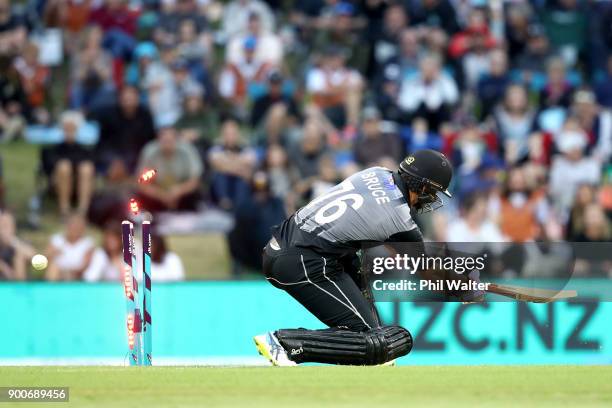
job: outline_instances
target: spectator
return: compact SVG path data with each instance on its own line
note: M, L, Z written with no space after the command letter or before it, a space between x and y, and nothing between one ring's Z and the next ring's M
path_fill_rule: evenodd
M238 34L231 38L226 51L226 63L239 65L251 58L259 65L266 64L277 66L282 63L283 53L283 46L279 37L272 32L266 31L262 26L261 16L256 13L249 14L247 29L245 33ZM253 50L246 46L248 40L252 41ZM252 51L252 56L246 56Z
M576 242L609 242L612 237L610 225L610 221L601 207L597 203L592 203L587 205L584 211L584 231L576 236Z
M292 185L297 179L297 178L289 166L287 152L279 145L270 145L267 150L263 169L267 174L269 187L271 192L274 196L286 200L290 204L291 198L290 194L292 189Z
M290 162L295 170L299 179L305 179L318 174L319 164L320 159L327 154L329 150L325 143L324 136L319 124L315 119L310 119L304 124L303 131L303 135L300 143L292 148L289 153Z
M566 237L568 241L576 241L580 235L584 234L584 226L585 211L588 206L596 202L596 190L593 185L583 184L578 187L574 201L570 212L566 230Z
M570 66L574 66L580 54L584 52L587 41L587 16L577 0L560 0L553 2L549 2L549 7L546 8L542 16L542 20L548 36L555 48L559 50L564 57L565 62Z
M505 160L510 163L514 163L521 158L526 156L528 148L528 138L534 126L535 113L530 107L526 89L520 85L512 85L506 89L503 103L495 109L494 114L498 134Z
M533 24L529 27L526 47L513 62L514 68L518 69L521 75L521 79L530 84L534 85L543 80L542 78L546 70L547 63L553 55L550 46L548 38L543 27L537 24Z
M540 109L545 109L553 107L557 107L568 108L571 102L571 98L573 90L572 85L566 80L566 65L562 58L551 58L547 65L547 81L539 96L540 105Z
M229 247L232 258L248 268L260 269L262 260L262 249L270 239L270 231L273 226L282 223L286 216L282 200L272 194L266 173L262 171L258 171L252 177L250 194L246 194L237 201L234 211L235 220L234 227L228 236Z
M138 90L132 86L125 86L120 93L117 103L110 107L102 109L96 112L95 116L100 124L100 137L95 150L97 164L102 172L109 178L113 180L124 178L135 169L137 159L143 146L155 137L155 133L152 116L148 108L139 102Z
M151 245L152 249L151 258L151 276L153 281L158 282L164 282L181 281L185 279L185 272L183 264L180 257L176 253L169 251L164 237L154 232L151 236Z
M18 54L22 49L26 42L27 36L27 31L25 22L21 17L16 14L11 6L11 0L0 0L0 56L13 56Z
M236 203L243 195L248 194L248 182L256 163L255 151L247 147L241 137L239 125L235 120L228 119L222 124L220 137L217 145L210 149L208 158L213 171L212 180L212 190L213 196L221 208L228 210L232 209Z
M418 72L420 54L420 47L417 34L414 29L404 29L400 35L399 40L399 53L381 65L378 71L375 84L376 102L384 118L390 120L398 121L401 116L397 103L400 86L403 78L413 75Z
M164 44L174 44L181 43L185 44L186 36L186 31L190 31L189 36L193 41L197 38L196 42L201 46L207 47L210 40L207 35L208 23L207 19L198 9L198 2L194 0L180 0L173 2L163 2L162 10L159 16L158 24L154 34L157 43Z
M104 0L102 5L92 10L89 17L91 23L100 27L104 33L104 43L114 57L118 59L122 59L129 55L135 45L134 36L136 31L136 27L138 11L131 8L126 0Z
M560 134L556 138L555 143L561 154L553 159L550 170L549 193L555 206L562 216L565 222L573 202L578 186L585 183L594 184L599 183L601 175L600 166L595 159L584 155L584 151L587 145L587 139L585 134L573 120L568 120Z
M253 128L257 127L261 124L263 119L267 116L271 108L278 104L284 105L286 109L286 114L297 119L300 116L296 102L294 98L284 93L283 88L284 79L281 73L277 70L272 70L268 73L267 80L267 92L256 99L253 104L250 117L250 123Z
M487 118L494 108L503 97L507 88L510 84L510 77L507 70L508 66L507 57L503 50L499 49L491 51L489 60L490 66L487 73L479 78L476 89L481 111L480 118Z
M487 201L484 195L478 194L473 194L464 200L462 203L461 217L449 223L448 232L448 242L472 242L491 243L504 242L505 239L501 232L492 220L488 216Z
M500 204L500 225L501 233L513 242L523 242L532 241L538 238L540 234L540 225L546 216L546 207L542 189L537 189L533 190L528 184L527 175L524 169L520 167L515 167L509 171Z
M355 161L363 167L369 167L383 158L389 158L399 163L404 153L399 136L397 134L383 131L381 127L381 116L379 111L374 107L366 107L363 112L362 116L363 120L359 134L354 143L354 153Z
M489 30L485 13L482 9L472 8L470 12L466 26L464 30L454 35L449 44L449 53L451 57L455 59L473 56L480 54L487 50L491 49L497 45L497 42Z
M205 150L209 148L212 144L217 126L217 120L216 113L212 106L205 105L204 100L204 91L202 87L198 85L193 85L184 90L184 105L182 114L175 126L179 132L183 140L196 144L196 146L201 146Z
M47 256L49 260L49 265L47 269L45 278L50 281L69 280L79 280L81 279L91 260L95 248L93 239L86 235L86 222L84 217L78 214L72 214L66 218L63 233L54 234L51 238L47 251Z
M361 103L363 82L360 73L345 66L346 56L341 49L334 47L328 47L325 51L319 66L315 67L308 72L306 78L306 90L313 97L314 106L321 110L326 117L337 130L346 127L354 128L358 125L359 111Z
M408 25L408 17L403 6L399 3L393 4L393 3L385 7L383 25L381 32L373 45L373 56L375 65L380 65L397 56L399 52L399 48L404 30Z
M83 43L73 59L71 69L71 106L76 109L83 109L90 111L102 106L107 105L111 102L114 95L114 87L112 73L112 56L102 47L103 33L99 27L94 26L89 28L84 36Z
M275 66L265 59L258 59L255 54L258 46L256 37L248 36L242 44L244 51L240 60L233 62L229 62L221 73L219 80L219 93L233 109L234 113L242 117L246 117L246 105L252 92L253 88L259 84L263 84L271 69Z
M418 116L426 119L431 130L438 131L441 125L450 119L450 108L459 100L459 94L457 86L453 78L441 71L440 62L440 57L433 55L427 55L420 60L419 72L415 77L402 80L401 88L398 99L399 106L407 113L413 117Z
M39 57L39 48L33 43L28 43L25 48L22 55L15 60L14 66L20 76L21 84L30 107L39 111L38 116L44 113L44 117L48 116L44 104L47 98L47 92L46 87L48 84L50 77L49 69L41 64L38 59Z
M163 211L184 211L189 210L193 211L197 209L201 197L200 190L200 183L203 170L203 164L196 149L190 144L179 139L176 129L169 127L159 129L157 139L148 143L143 150L139 162L139 173L147 169L154 169L158 172L152 182L139 185L139 196L142 207L152 212Z
M140 78L140 85L146 92L149 106L153 115L156 127L171 126L177 121L181 114L181 96L177 87L173 73L173 68L180 68L176 63L176 51L172 45L165 45L161 51L161 57L158 61L154 56L147 58L151 51L147 50L144 65L143 74ZM178 63L182 66L182 61Z
M29 108L25 93L21 85L19 74L9 60L0 61L0 141L10 141L21 136L25 125L25 118L28 114Z
M262 31L271 33L274 29L274 17L268 5L264 2L260 0L231 0L224 8L222 26L222 31L225 38L228 39L247 31L251 16L255 15L259 16Z
M121 226L114 223L110 223L105 227L102 236L102 246L95 249L92 256L91 261L88 266L83 275L83 279L88 282L105 281L122 281L123 277L123 260Z
M597 159L603 164L608 163L612 153L612 112L607 109L602 109L596 102L594 93L588 89L584 88L575 92L571 108L571 112L577 120L580 126L587 134L589 138L588 145L589 150L593 155Z
M14 217L11 213L4 211L0 211L0 281L5 280L27 280L27 266L31 258L35 255L35 251L30 245L19 238L16 233L16 226Z
M369 48L368 44L361 42L361 31L365 23L358 15L358 11L352 3L346 1L326 0L327 6L321 9L320 15L318 19L318 25L313 45L314 50L323 50L327 47L331 46L340 48L344 50L347 65L361 72L365 72Z
M63 135L63 141L49 150L48 156L50 162L48 166L51 171L53 182L57 196L60 215L65 216L72 212L70 203L74 193L76 192L78 213L86 214L90 204L94 186L95 171L92 154L88 149L76 142L77 133L83 122L83 117L79 112L69 111L63 114L61 120Z

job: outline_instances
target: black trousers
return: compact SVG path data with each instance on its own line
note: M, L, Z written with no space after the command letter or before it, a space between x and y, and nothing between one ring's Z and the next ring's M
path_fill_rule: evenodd
M340 257L323 256L312 250L303 248L292 248L275 250L269 244L264 248L263 261L263 269L268 281L276 287L287 292L321 321L330 327L341 327L356 331L365 331L379 326L377 317L370 303L365 297L353 278L349 274L348 267Z

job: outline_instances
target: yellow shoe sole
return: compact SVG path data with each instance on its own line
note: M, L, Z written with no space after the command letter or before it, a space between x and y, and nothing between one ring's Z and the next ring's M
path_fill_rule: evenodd
M255 336L254 335L253 340L256 346L258 352L261 356L265 358L274 366L276 366L276 364L269 351L268 347L266 347L266 343L259 338L261 336Z

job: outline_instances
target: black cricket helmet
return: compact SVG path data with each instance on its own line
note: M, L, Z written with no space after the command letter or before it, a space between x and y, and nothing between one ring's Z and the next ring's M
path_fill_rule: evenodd
M450 198L451 194L447 191L453 175L452 166L448 159L440 152L428 149L422 149L414 152L408 156L400 163L398 172L405 184L407 189L417 194L418 198L414 208L420 212L429 212L441 207L443 203L437 193L441 193Z

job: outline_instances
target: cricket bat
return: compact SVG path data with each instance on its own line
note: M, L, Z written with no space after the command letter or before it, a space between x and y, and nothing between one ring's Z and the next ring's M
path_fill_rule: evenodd
M512 298L521 301L537 303L547 303L558 300L572 298L577 296L577 291L573 290L554 290L515 286L507 285L503 285L491 283L488 287L487 292L496 294Z

